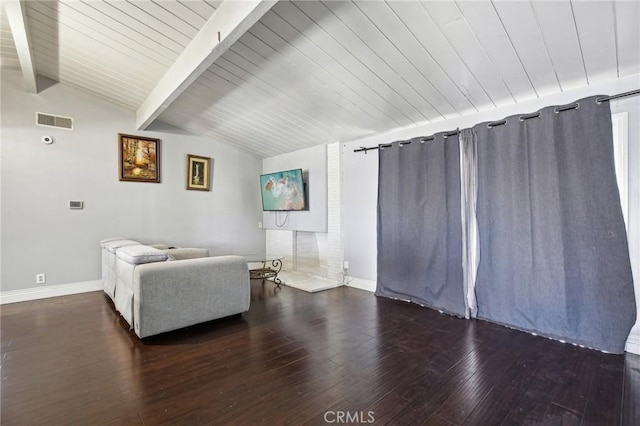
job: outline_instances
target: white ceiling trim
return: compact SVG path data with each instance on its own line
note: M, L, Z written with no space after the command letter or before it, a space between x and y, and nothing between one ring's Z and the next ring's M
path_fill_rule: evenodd
M30 35L27 23L25 7L20 0L8 0L4 2L5 8L22 71L27 91L33 93L37 93L36 72L33 57L33 52L31 44Z
M221 56L275 4L276 0L263 0L241 1L226 0L222 3L188 45L173 65L169 69L137 110L137 128L144 130L182 93L206 70Z

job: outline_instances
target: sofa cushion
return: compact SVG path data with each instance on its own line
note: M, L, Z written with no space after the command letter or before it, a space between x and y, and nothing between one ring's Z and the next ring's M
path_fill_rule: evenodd
M118 249L116 253L118 258L130 264L134 265L155 262L159 262L167 260L167 255L160 250L146 245L129 245Z
M209 257L209 253L208 249L204 248L172 248L168 249L162 250L163 253L167 254L169 260L181 260L199 258L205 257Z
M103 248L112 253L115 253L119 248L127 246L135 245L139 245L140 243L136 241L132 240L120 239L119 240L115 240L106 242L101 244Z

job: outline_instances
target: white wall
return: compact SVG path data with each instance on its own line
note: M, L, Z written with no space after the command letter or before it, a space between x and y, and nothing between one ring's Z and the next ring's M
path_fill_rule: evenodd
M262 167L262 160L219 142L187 134L160 122L152 131L139 132L135 128L135 112L122 109L65 85L57 84L36 95L24 93L19 72L2 70L1 190L1 237L2 291L35 287L35 274L46 273L48 286L100 279L100 253L98 242L104 237L123 236L146 242L166 242L174 245L208 247L213 254L243 253L261 251L265 243L264 231L256 228L261 218L261 204L257 183ZM118 182L118 132L161 138L161 183ZM186 157L189 153L213 158L212 192L186 191ZM74 131L35 126L35 111L74 117ZM68 200L84 200L84 210L68 210ZM43 135L55 136L55 144L45 145L40 140Z
M263 226L268 229L290 230L327 233L327 149L325 144L265 159L263 163L263 174L300 168L302 169L307 187L308 210L304 211L280 212L263 212ZM259 182L256 176L256 188L259 188ZM284 223L283 227L276 225L276 219L280 225Z
M378 150L373 151L354 153L354 147L359 147L357 143L342 144L342 157L343 170L342 175L342 224L344 259L349 262L349 273L353 277L370 281L376 281L377 273L377 222Z

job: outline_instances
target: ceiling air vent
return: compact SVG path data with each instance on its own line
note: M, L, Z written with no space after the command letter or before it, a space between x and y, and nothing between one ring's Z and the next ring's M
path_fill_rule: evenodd
M36 124L42 126L61 128L71 130L73 130L73 119L69 117L55 116L55 115L40 113L36 113Z

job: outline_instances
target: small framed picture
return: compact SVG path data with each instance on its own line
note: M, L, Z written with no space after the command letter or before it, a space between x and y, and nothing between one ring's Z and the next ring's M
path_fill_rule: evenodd
M188 153L187 164L187 190L193 190L210 191L211 187L211 158L192 155Z
M123 134L118 134L119 154L119 181L130 181L160 183L160 139L156 139Z

